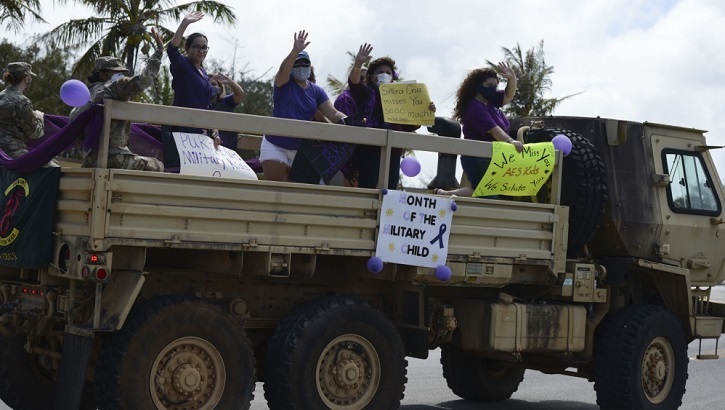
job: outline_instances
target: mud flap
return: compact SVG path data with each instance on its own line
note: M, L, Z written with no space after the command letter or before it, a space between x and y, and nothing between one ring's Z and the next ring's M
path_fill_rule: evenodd
M69 333L67 328L63 341L63 350L62 355L56 388L55 403L54 410L76 410L80 408L83 391L86 380L86 373L90 356L94 343L94 335L92 331L77 328L70 330L74 333Z

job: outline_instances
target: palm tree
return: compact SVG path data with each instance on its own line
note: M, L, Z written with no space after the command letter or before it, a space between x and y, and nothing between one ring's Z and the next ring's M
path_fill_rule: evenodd
M3 0L0 3L0 24L6 24L9 29L17 33L23 26L23 24L27 16L32 17L35 21L46 22L40 15L41 9L40 0Z
M89 7L94 11L95 17L71 20L57 27L44 36L55 39L62 46L81 47L90 43L89 47L80 58L73 69L73 75L81 78L91 71L95 58L104 55L119 55L124 61L132 74L140 53L147 55L153 43L149 28L156 27L165 39L171 38L176 31L160 25L169 22L179 22L182 16L191 11L200 11L212 17L214 21L232 25L236 24L236 17L231 8L216 1L202 0L174 6L174 0L72 0Z
M550 77L554 72L554 67L546 65L543 47L544 43L542 39L537 46L530 49L523 53L519 43L512 49L502 47L506 62L511 66L517 77L517 92L512 102L503 109L506 114L513 117L546 116L551 115L554 109L564 100L579 94L573 94L560 98L544 98L544 93L549 91L552 84ZM497 64L487 60L488 66L498 71Z

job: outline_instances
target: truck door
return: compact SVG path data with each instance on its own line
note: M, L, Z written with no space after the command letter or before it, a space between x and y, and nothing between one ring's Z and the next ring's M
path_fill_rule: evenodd
M674 263L681 267L691 269L691 285L708 285L714 283L722 268L721 255L725 249L725 227L722 222L723 215L722 186L701 132L676 128L647 130L652 144L656 173L653 179L658 194L663 224L660 242L657 251L666 263Z

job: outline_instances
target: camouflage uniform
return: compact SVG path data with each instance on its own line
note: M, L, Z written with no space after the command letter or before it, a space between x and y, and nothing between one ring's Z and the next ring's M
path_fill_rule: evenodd
M141 74L131 77L124 77L115 81L97 82L92 84L89 89L91 102L98 102L104 99L110 99L127 101L133 96L138 94L151 85L159 70L163 50L159 49L149 58L146 65ZM136 155L128 147L130 125L129 121L113 120L111 124L110 133L108 167L113 168L154 171L163 171L163 163L155 158ZM127 71L122 62L117 58L105 56L96 59L94 68L95 72L106 71L114 71L123 72ZM97 152L87 152L84 160L83 167L96 167ZM90 106L86 105L73 110L70 117L74 118Z
M29 152L27 146L27 140L43 137L44 132L44 126L43 113L34 110L31 101L15 86L9 85L0 94L0 147L10 158L17 158ZM31 65L22 61L8 64L7 72L17 77L29 75L36 76L31 70ZM59 166L55 161L51 160L46 166Z

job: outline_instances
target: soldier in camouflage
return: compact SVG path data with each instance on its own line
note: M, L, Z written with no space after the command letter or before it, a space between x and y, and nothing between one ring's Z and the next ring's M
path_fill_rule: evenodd
M129 71L118 58L107 56L96 58L94 66L94 71L88 79L91 84L89 88L92 102L99 102L105 99L110 99L126 101L135 95L140 93L151 85L159 70L163 51L163 43L159 34L152 29L151 33L156 43L155 51L148 60L141 74L131 77L124 76ZM136 155L128 147L130 125L129 121L112 120L110 134L108 161L108 167L134 170L163 171L163 163L155 158ZM96 167L97 151L89 151L85 156L83 167ZM70 116L72 120L91 105L90 104L74 109Z
M32 72L32 68L30 64L23 62L13 62L8 65L3 77L8 86L0 94L0 147L10 158L17 158L28 152L27 140L43 137L44 132L43 112L34 110L31 102L23 93L30 85L36 74ZM44 167L55 167L60 166L52 160Z

